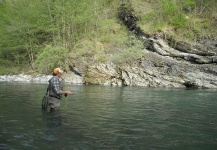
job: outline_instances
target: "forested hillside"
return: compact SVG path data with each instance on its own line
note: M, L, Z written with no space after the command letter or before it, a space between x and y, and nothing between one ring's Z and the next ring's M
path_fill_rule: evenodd
M175 40L185 41L191 43L197 42L198 39L216 38L217 32L217 1L215 0L119 0L0 0L0 74L14 74L22 72L29 73L50 73L53 67L60 67L66 70L72 65L79 66L84 68L91 64L110 61L116 64L121 64L127 62L133 61L145 55L143 43L119 20L118 14L120 14L121 6L125 7L127 11L133 13L136 21L140 29L150 36L158 35L164 38L171 37Z

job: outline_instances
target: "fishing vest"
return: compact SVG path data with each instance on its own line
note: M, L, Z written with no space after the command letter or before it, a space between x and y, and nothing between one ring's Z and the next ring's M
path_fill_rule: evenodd
M58 81L57 82L58 85L59 83L60 90L63 90L62 82L59 80L60 79L54 76L49 80L48 92L49 90L49 95L50 97L54 97L60 99L62 98L62 94L60 94L56 93L54 84L54 80Z

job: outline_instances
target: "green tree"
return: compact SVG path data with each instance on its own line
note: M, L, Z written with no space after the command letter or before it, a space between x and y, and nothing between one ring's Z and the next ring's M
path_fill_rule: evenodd
M10 0L12 1L3 1L1 4L3 8L1 14L1 18L4 18L1 23L3 27L1 32L4 36L2 38L1 44L2 56L7 58L15 64L29 64L33 69L34 65L34 61L39 48L39 44L44 42L49 34L46 33L44 26L48 24L46 15L44 15L46 9L42 7L45 4L40 0L36 0L30 3L28 0L24 0L16 1Z

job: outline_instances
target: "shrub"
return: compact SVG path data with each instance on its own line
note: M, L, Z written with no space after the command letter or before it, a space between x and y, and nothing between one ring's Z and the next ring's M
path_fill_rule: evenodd
M37 59L35 63L36 63L36 67L40 70L42 70L43 73L47 73L54 68L58 67L62 67L61 68L65 66L65 59L67 55L67 50L65 48L56 46L47 45L40 51L42 52L38 54Z
M145 52L144 46L142 42L135 37L133 36L129 36L127 41L126 39L125 42L126 42L124 47L122 48L116 49L116 51L113 55L111 59L112 59L112 61L116 64L131 63L131 62L136 60L137 59L142 58L140 57L144 56Z

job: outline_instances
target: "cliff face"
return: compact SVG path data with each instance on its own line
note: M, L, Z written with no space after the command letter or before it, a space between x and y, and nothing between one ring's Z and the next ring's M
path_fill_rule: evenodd
M127 63L123 65L116 65L111 62L104 63L100 64L96 64L82 71L84 73L79 73L80 67L75 68L71 68L74 78L79 77L79 82L87 84L101 84L105 85L136 86L163 87L183 87L206 88L217 88L217 39L213 39L209 40L205 39L198 40L198 42L194 44L190 44L185 42L179 41L174 41L172 38L164 39L159 36L150 36L146 34L136 25L137 17L127 10L123 9L118 15L119 18L125 26L137 36L144 44L144 50L146 53L144 57L138 60L133 63Z
M133 64L126 64L121 66L117 66L110 62L101 64L97 64L88 68L85 73L78 77L76 74L73 74L74 78L73 77L74 83L97 84L107 85L132 86L138 86L161 87L190 87L213 88L217 88L217 68L216 64L197 64L181 59L174 58L169 56L162 56L155 52L147 52L144 58L138 61ZM75 78L79 78L79 81L76 81ZM72 81L71 79L68 81Z
M193 45L182 42L178 42L174 49L162 39L158 37L145 37L144 39L149 42L149 47L152 47L149 50L145 49L146 53L144 57L138 60L133 63L127 63L123 65L119 66L116 65L111 62L96 64L88 68L81 74L75 73L75 70L80 70L75 68L73 72L74 76L79 76L82 80L80 79L81 83L90 84L116 85L125 86L138 86L161 87L183 87L206 88L217 88L217 48L215 44L217 41L204 40L203 42Z

